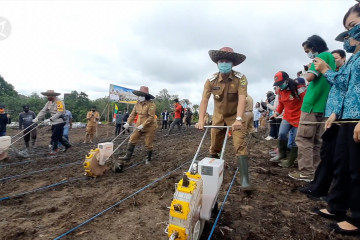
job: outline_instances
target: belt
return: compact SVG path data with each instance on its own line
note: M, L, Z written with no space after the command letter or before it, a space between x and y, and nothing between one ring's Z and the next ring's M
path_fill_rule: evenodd
M248 112L252 112L254 110L248 110L250 111L245 111Z

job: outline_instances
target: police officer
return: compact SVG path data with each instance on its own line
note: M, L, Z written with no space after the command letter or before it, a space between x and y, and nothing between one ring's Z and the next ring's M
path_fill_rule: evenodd
M44 122L46 124L51 122L53 126L51 139L52 145L52 150L49 155L55 155L59 152L58 143L60 142L65 148L64 152L66 152L71 146L69 142L63 136L63 130L66 123L64 119L65 109L64 102L57 97L61 93L57 93L53 90L48 90L45 92L41 92L41 94L47 97L48 101L45 105L43 109L41 110L33 121L35 123L44 118L46 113L48 112L52 115L49 119L45 119Z
M138 96L138 100L131 113L127 121L123 127L126 129L128 129L130 125L134 120L137 114L138 118L135 127L135 129L130 138L128 145L126 156L118 158L121 160L129 161L134 151L135 146L142 135L145 135L145 146L147 149L147 156L146 161L147 163L151 161L153 150L153 141L155 133L157 126L157 122L155 118L156 105L150 100L154 98L149 92L149 88L145 86L141 86L139 91L135 90L132 93Z
M240 169L242 189L246 191L252 190L249 179L248 170L248 156L245 138L247 133L245 125L246 119L245 111L247 91L247 80L244 74L232 70L232 67L236 66L243 62L246 58L244 54L235 53L232 48L226 47L217 50L209 50L210 59L217 64L219 71L208 78L205 84L201 102L200 104L199 121L196 126L199 130L204 128L206 112L210 95L213 94L214 98L214 109L212 125L217 126L232 126L232 131L233 141L236 152L238 168ZM225 135L225 129L211 128L211 140L210 153L212 157L218 158L221 151Z

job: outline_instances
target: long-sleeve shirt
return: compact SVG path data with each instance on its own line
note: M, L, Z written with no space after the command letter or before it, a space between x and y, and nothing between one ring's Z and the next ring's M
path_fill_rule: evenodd
M143 130L147 130L149 128L158 126L155 118L156 106L152 101L144 101L142 102L138 101L136 105L134 107L127 121L128 124L131 124L134 120L137 114L138 116L138 120L137 118L136 126L143 125Z
M298 89L297 89L300 99L296 98L297 97L292 96L291 91L287 89L279 91L279 104L276 110L277 113L279 114L283 112L285 110L284 114L283 115L283 119L287 121L293 126L297 128L299 123L301 112L301 108L306 91L306 87L302 85L298 85Z
M331 70L326 71L324 75L330 84L332 84L331 93L327 102L326 109L326 115L330 115L332 113L336 113L340 119L360 119L360 55L360 51L352 56L344 66L340 68L338 72Z
M0 132L6 132L6 125L11 123L11 118L9 118L7 117L7 113L4 113L0 114Z
M63 101L56 97L54 101L48 101L45 105L43 109L38 113L37 118L40 120L42 120L47 112L50 112L51 115L50 120L51 120L53 125L59 124L65 122L64 118L65 110L65 105Z
M97 124L100 118L99 112L96 111L92 112L94 111L90 111L88 112L86 117L88 121L87 122L87 126L97 126Z
M25 129L29 127L31 124L34 127L37 125L33 124L32 120L36 118L36 114L32 111L27 111L29 112L23 112L19 114L19 129Z

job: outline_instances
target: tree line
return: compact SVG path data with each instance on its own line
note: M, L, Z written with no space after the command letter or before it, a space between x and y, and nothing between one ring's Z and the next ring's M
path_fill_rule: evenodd
M89 96L84 92L79 92L75 90L64 94L64 101L66 109L70 110L73 116L73 121L86 122L86 114L92 106L96 106L102 116L101 120L109 119L111 122L116 103L119 110L123 112L127 110L130 114L134 105L124 103L110 102L108 97L99 98L94 100L89 99ZM14 86L9 83L0 75L0 104L5 104L7 110L12 116L13 121L17 121L17 117L23 110L22 105L28 104L31 110L37 114L44 106L47 101L46 97L42 96L35 92L28 96L20 94L15 90ZM157 107L156 114L160 120L161 118L161 114L165 109L172 113L173 109L173 100L179 96L177 95L170 95L167 89L163 89L156 96L154 100ZM199 105L196 104L192 105L189 99L179 99L185 106L191 106L194 115L194 121L197 121L198 117L198 111Z

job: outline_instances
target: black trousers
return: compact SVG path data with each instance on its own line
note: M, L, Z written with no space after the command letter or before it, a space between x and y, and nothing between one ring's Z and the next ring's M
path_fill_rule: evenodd
M118 123L117 125L116 123L115 136L116 136L120 133L122 129L122 125L124 125L122 123Z
M167 120L162 120L162 129L167 129L168 120L167 122Z
M274 138L277 139L278 137L280 126L280 124L282 120L282 118L276 118L270 121L270 131L269 135Z
M322 136L322 145L320 151L320 155L321 161L318 167L315 172L314 180L308 186L311 191L313 195L319 197L327 195L331 185L333 179L334 167L333 161L336 147L337 147L336 142L337 137L339 129L339 125L333 124L330 128L326 130Z
M56 124L52 126L52 134L51 138L52 142L52 150L56 150L58 147L58 143L60 142L61 144L67 148L71 146L67 140L67 139L63 137L63 130L66 123L64 122L65 123Z
M37 137L37 130L35 129L32 130L30 127L29 129L25 130L23 134L24 134L24 140L25 142L29 142L30 140L30 136L31 134L31 139L35 140Z
M350 208L351 214L351 219L356 225L360 226L360 143L356 143L353 139L353 134L356 123L344 123L340 125L336 143L335 155L333 160L334 168L333 186L328 196L328 203L330 212L339 215L345 215L347 210Z

